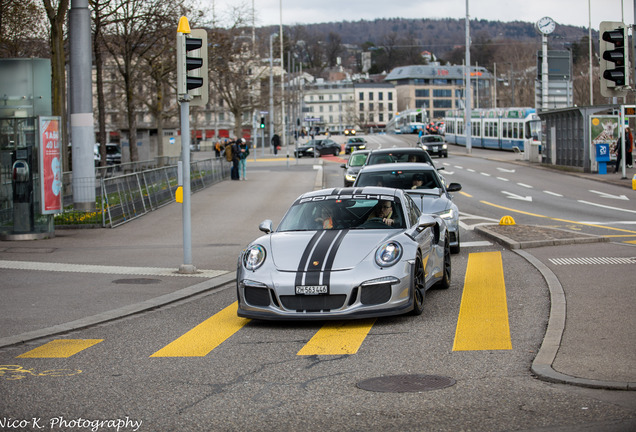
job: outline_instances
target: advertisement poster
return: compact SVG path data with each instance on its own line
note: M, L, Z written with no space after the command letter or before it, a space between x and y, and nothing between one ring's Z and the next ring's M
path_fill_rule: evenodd
M612 160L616 160L615 145L620 133L619 122L619 118L616 116L595 116L591 118L590 131L591 141L593 148L595 144L609 144L610 156ZM594 155L594 148L592 150Z
M61 213L62 209L62 172L60 126L60 117L39 117L40 160L41 188L41 210L42 214L50 214Z

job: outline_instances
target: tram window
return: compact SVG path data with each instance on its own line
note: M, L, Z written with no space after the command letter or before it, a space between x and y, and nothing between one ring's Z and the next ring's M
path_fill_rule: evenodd
M508 129L508 123L506 122L502 122L502 137L505 138L507 137Z
M518 123L514 123L512 124L513 128L513 138L517 139L519 137L518 134Z
M497 123L493 123L493 137L498 137L498 125Z

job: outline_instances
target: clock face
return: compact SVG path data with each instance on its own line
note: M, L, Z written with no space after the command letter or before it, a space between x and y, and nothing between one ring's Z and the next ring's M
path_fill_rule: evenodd
M541 33L545 34L549 34L553 32L555 28L555 22L552 18L548 17L542 17L536 24L537 28Z

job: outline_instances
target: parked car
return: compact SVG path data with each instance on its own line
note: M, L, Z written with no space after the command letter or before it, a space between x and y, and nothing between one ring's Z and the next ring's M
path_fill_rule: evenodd
M352 186L356 179L357 175L361 168L365 163L367 158L370 151L368 150L359 150L353 152L350 157L346 164L342 164L341 167L345 169L344 178L344 186L347 187Z
M122 154L121 149L118 144L110 143L106 145L106 165L121 164L122 158ZM94 163L96 167L100 166L101 164L100 144L96 143L94 146Z
M341 145L330 139L316 139L308 141L305 145L298 147L295 151L295 158L308 157L312 157L326 155L332 155L336 156L340 154L341 149Z
M372 165L384 163L415 162L429 163L431 166L435 166L430 156L426 151L419 147L395 147L393 148L389 148L373 150L369 155L365 164L366 165Z
M444 139L441 135L424 135L419 139L418 144L421 148L425 150L431 155L442 157L448 157L448 147Z
M349 154L353 151L366 149L367 142L364 138L360 137L352 137L347 139L347 141L344 148L345 154Z
M383 164L366 166L361 169L353 186L358 187L374 186L379 185L386 187L402 189L411 196L422 213L435 214L441 217L445 222L449 232L451 253L459 253L460 249L459 220L459 211L449 192L455 192L461 190L461 185L457 183L450 183L447 188L445 183L435 168L426 163L398 163L389 165Z
M252 242L239 254L236 278L239 316L255 319L284 320L318 320L384 316L411 313L418 315L423 312L425 292L432 287L449 288L451 281L451 259L448 233L444 222L439 216L422 214L410 196L400 189L370 187L357 190L353 196L347 189L332 188L302 194L289 209L275 231L271 220L264 220L258 228L265 233Z

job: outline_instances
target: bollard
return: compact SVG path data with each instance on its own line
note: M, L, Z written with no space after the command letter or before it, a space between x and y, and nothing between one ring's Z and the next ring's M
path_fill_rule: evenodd
M632 179L632 189L635 190L636 190L636 174L635 174Z

